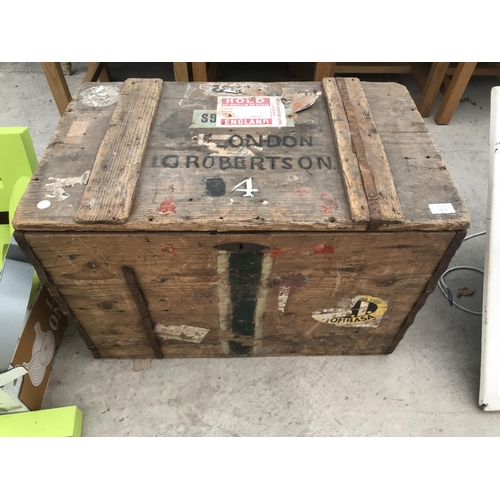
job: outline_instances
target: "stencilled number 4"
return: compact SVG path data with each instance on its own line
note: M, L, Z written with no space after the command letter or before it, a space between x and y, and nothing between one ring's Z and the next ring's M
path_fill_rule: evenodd
M252 177L249 177L238 184L231 189L231 192L237 191L246 193L242 196L254 196L253 192L258 192L258 189L253 188L252 181ZM241 188L239 187L245 184L245 188Z

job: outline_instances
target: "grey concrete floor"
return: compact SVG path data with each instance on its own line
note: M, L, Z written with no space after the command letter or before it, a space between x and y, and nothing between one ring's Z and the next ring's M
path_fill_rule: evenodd
M54 359L52 376L44 404L45 408L78 404L84 415L83 434L89 436L500 436L500 413L485 413L478 408L481 335L481 319L450 307L438 289L431 296L396 351L388 356L358 357L305 357L245 359L191 359L153 360L150 370L135 372L133 360L94 360L77 334L70 329ZM427 124L470 211L472 224L469 234L485 229L487 190L490 89L500 84L500 78L475 76L471 81L450 125L438 127L433 120L440 97ZM28 126L39 159L58 123L59 116L39 63L0 63L0 126ZM156 76L173 79L169 63L138 67L121 64L111 64L112 77L119 80L131 76ZM451 265L470 265L483 268L484 236L463 243ZM480 309L482 280L480 276L466 271L457 273L448 280L451 287L466 286L478 289L474 297L461 299L466 307ZM67 79L72 92L77 88L85 69L81 63L73 63L76 73ZM226 67L225 79L246 80L245 67ZM412 79L400 77L417 102L419 91ZM278 69L273 65L271 79L279 79Z

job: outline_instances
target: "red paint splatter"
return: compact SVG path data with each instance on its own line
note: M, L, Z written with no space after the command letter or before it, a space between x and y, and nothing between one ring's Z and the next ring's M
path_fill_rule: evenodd
M322 212L325 214L329 214L333 211L338 209L338 200L337 200L330 195L324 192L321 196L322 196L323 200L323 205L320 207Z
M317 254L332 254L335 252L335 248L334 246L321 244L322 245L317 245L314 249L314 253Z
M270 256L273 259L283 254L292 252L303 249L305 247L297 247L299 248L294 248L286 250L285 250L282 248L277 248L271 251Z
M168 246L161 246L161 252L164 254L170 254L174 256L177 256L178 249L174 247Z
M174 201L174 197L173 196L167 201L165 201L161 202L158 212L161 214L177 213L176 212L176 207L173 202Z
M295 194L299 196L304 196L302 195L310 194L310 188L301 186L296 186L295 189Z

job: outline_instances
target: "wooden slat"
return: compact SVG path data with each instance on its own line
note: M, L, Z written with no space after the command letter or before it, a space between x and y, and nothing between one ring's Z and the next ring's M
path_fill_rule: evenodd
M336 65L336 63L328 62L316 62L314 69L314 75L313 77L314 81L321 81L325 78L334 76Z
M163 358L163 354L156 340L155 334L154 334L152 321L149 313L146 300L137 282L133 269L126 267L122 268L126 283L132 294L138 308L145 335L151 348L154 352L155 358L159 359Z
M383 224L402 223L404 219L387 158L379 135L371 115L368 103L358 79L351 78L347 79L339 78L335 79L325 79L323 83L328 102L328 106L347 194L353 221L357 224L368 223L368 229L374 229Z
M474 71L477 63L473 62L461 62L458 65L450 84L445 93L435 118L436 124L445 125L449 123Z
M349 124L336 82L334 78L323 79L323 86L327 102L327 108L332 127L334 141L336 146L341 167L344 185L349 204L352 221L356 224L368 224L370 220L367 200L356 156L352 148Z
M191 63L193 75L193 81L198 82L207 82L207 63L205 62L193 62Z
M370 228L374 229L380 224L391 224L404 222L402 210L398 197L389 163L380 137L359 79L354 78L336 79L339 86L344 82L349 98L347 102L351 102L353 108L355 119L351 121L350 112L347 113L352 132L353 125L359 127L359 135L351 134L354 142L356 153L362 144L361 155L356 154L369 204L370 209L377 208L371 216Z
M71 100L71 96L63 73L59 62L42 62L41 65L60 114L62 115Z
M78 223L125 223L128 219L132 206L151 127L161 93L162 79L129 79L125 83L111 119L109 126L98 152L90 178L75 218Z
M176 82L189 82L189 77L188 66L187 62L173 62L174 76Z
M418 104L419 111L424 118L429 116L446 73L449 63L447 62L433 62L430 70Z

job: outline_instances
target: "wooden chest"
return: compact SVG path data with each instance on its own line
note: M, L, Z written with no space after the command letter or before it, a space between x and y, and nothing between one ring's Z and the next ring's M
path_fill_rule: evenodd
M122 83L84 83L67 109L14 216L15 238L62 309L72 318L95 357L147 357L372 354L392 353L461 243L470 222L468 213L406 87L393 83L361 83L356 78L338 79L314 83L176 83L135 79Z

